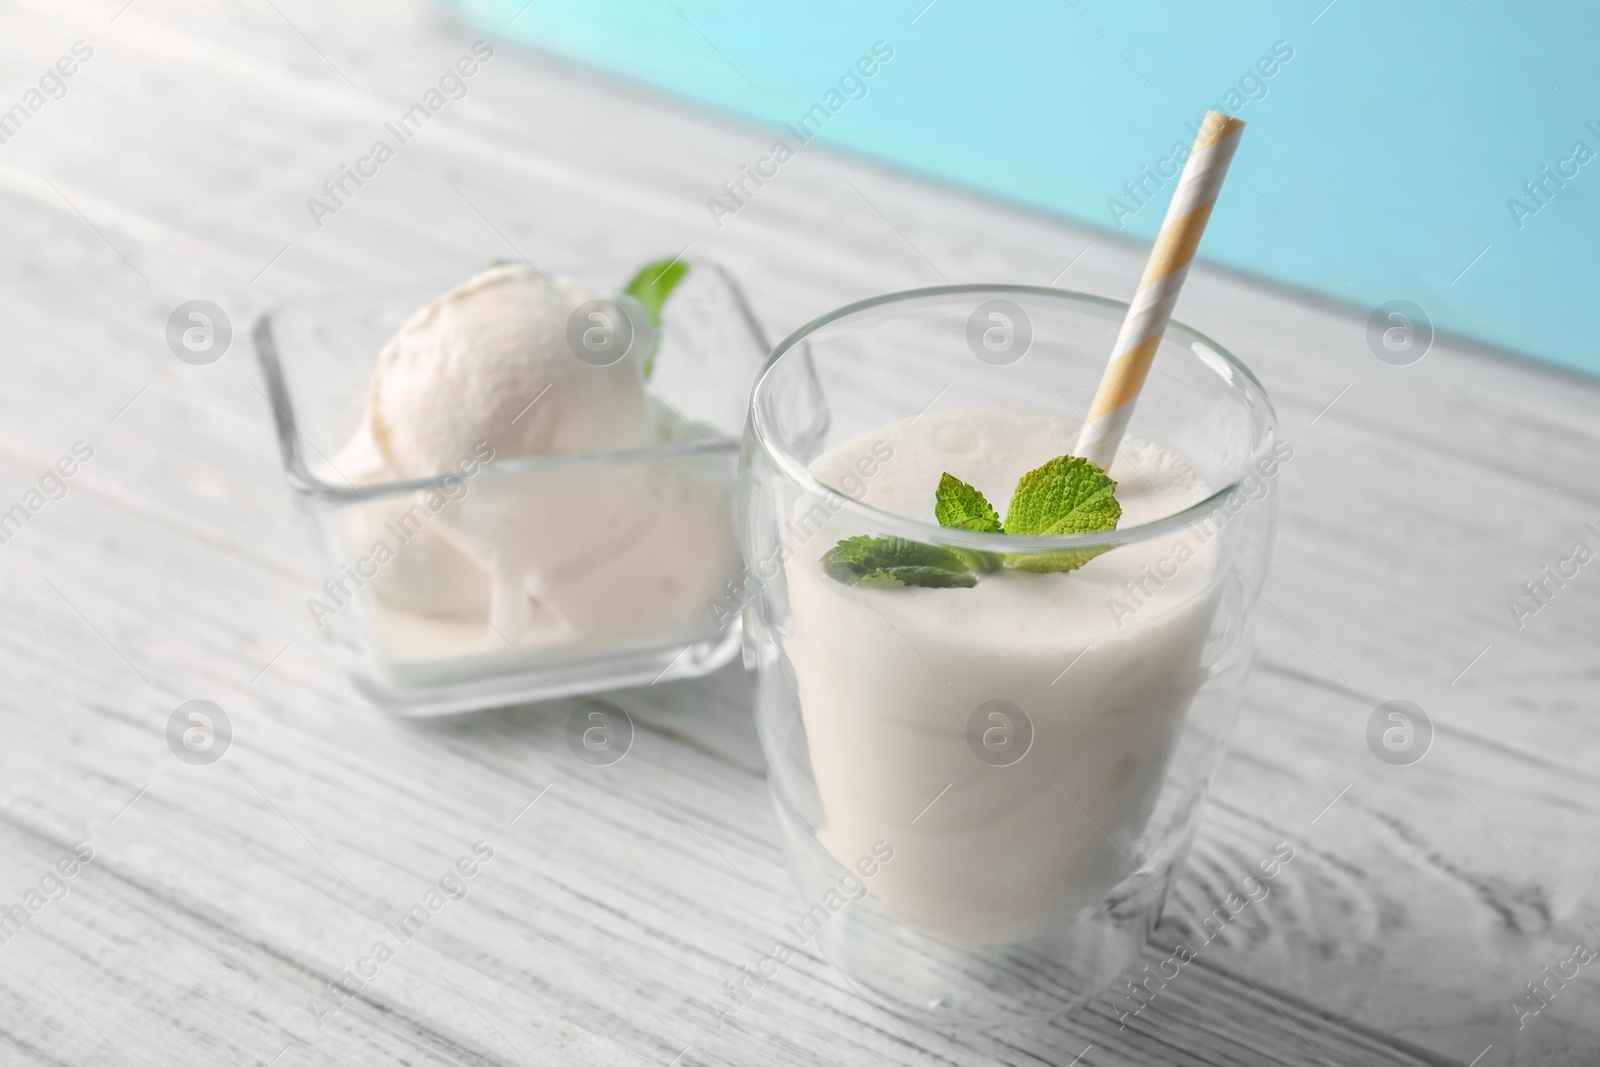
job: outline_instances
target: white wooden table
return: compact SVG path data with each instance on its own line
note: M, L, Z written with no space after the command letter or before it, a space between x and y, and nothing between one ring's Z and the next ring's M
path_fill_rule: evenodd
M246 329L270 300L351 283L447 284L497 256L637 258L690 247L737 270L774 336L846 300L947 279L1030 281L1125 297L1143 260L1140 247L811 147L719 231L703 202L771 137L504 44L452 103L318 230L304 206L478 36L409 4L162 0L19 0L0 11L0 105L9 106L81 38L94 53L0 148L0 511L19 501L81 439L94 453L0 548L0 909L23 907L27 922L0 942L0 1064L968 1064L1593 1063L1600 1057L1600 964L1580 970L1521 1030L1512 1004L1583 941L1600 947L1600 746L1600 562L1587 565L1518 630L1506 601L1600 526L1597 385L1441 338L1421 363L1392 368L1368 351L1365 313L1206 268L1191 278L1179 316L1232 346L1267 382L1296 455L1280 476L1283 515L1250 699L1165 926L1179 935L1280 840L1297 850L1278 880L1147 1009L1120 1030L1114 997L1032 1032L956 1041L889 1022L821 961L805 955L720 1034L702 1005L769 942L797 902L780 862L743 671L613 694L640 728L630 756L607 770L580 765L562 741L568 701L419 726L391 722L362 704L310 627L304 603L323 576L283 484ZM475 841L494 850L457 899L348 994L324 995ZM1428 757L1408 768L1383 764L1366 747L1368 715L1393 697L1420 704L1438 731ZM217 301L234 323L232 351L209 367L178 362L163 338L169 312L194 297ZM225 707L235 738L220 762L196 767L175 759L164 734L173 708L196 697Z

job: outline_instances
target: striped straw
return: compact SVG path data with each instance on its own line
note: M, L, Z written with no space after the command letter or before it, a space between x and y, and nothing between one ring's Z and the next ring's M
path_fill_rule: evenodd
M1138 287L1118 336L1111 359L1102 378L1089 415L1076 446L1076 452L1102 468L1108 468L1121 441L1176 302L1240 138L1244 122L1214 111L1207 111Z

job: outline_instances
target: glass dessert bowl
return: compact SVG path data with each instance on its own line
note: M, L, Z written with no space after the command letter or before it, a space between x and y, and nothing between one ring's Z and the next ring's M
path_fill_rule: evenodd
M318 535L327 575L306 600L310 622L339 647L355 686L383 710L406 717L444 714L701 675L726 663L738 650L738 617L722 605L740 564L732 523L739 426L750 384L769 348L737 285L719 266L693 260L669 300L644 288L587 290L563 277L627 279L627 268L586 264L556 277L524 264L500 264L446 293L396 289L289 301L263 315L253 330L288 482Z
M1258 380L1220 346L1175 322L1167 330L1124 443L1105 472L1070 455L1127 305L1065 291L1019 286L953 286L895 294L845 307L804 327L779 345L751 395L740 497L742 547L755 581L745 608L745 658L759 673L757 714L784 845L804 900L825 901L842 876L873 869L861 900L808 912L821 952L885 1009L928 1025L956 1028L1005 1026L1055 1015L1088 1001L1129 964L1151 931L1198 823L1201 802L1239 710L1250 657L1249 622L1269 557L1277 504L1272 480L1291 450L1275 440L1272 408Z

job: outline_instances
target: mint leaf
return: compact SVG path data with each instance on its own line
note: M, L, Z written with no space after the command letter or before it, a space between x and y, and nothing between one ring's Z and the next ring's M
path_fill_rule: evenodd
M912 585L941 588L974 586L977 580L968 572L968 562L958 550L923 544L895 537L882 538L860 535L840 541L822 557L823 568L830 577L845 584L884 588Z
M997 513L980 491L948 473L943 473L936 491L935 515L941 526L983 532L1003 532L1002 524Z
M641 268L624 288L624 292L640 300L655 327L661 325L661 310L668 298L689 271L688 265L676 258L653 263ZM646 357L642 369L645 379L649 380L653 371L655 352L651 351Z
M1039 553L1020 553L1008 554L1005 558L1005 565L1014 570L1037 573L1064 572L1078 569L1095 557L1110 550L1112 546L1097 547L1072 550L1063 550Z
M1101 468L1081 457L1060 456L1023 475L1015 491L1006 518L1006 532L1021 535L1053 535L1097 532L1115 529L1121 516L1121 507L1113 495L1116 484ZM1057 572L1077 569L1099 554L1110 550L1106 547L1039 553L1008 554L1005 561L1010 568L1032 572Z
M1006 518L1006 533L1040 536L1094 532L1115 529L1122 510L1114 496L1115 482L1100 468L1086 459L1062 455L1023 475L1015 490Z
M985 532L1003 532L1001 521L995 510L979 490L945 472L936 490L935 514L940 524L945 527ZM990 573L999 569L1003 562L1000 554L954 548L949 550L960 555L969 569L983 573Z
M863 577L857 584L864 586L880 588L897 588L907 586L917 586L937 588L971 587L976 584L976 577L964 571L953 571L924 566L912 566L881 569Z
M661 321L660 312L667 299L689 271L689 265L676 258L656 262L641 268L625 287L624 292L636 298L644 305L654 324L659 325Z

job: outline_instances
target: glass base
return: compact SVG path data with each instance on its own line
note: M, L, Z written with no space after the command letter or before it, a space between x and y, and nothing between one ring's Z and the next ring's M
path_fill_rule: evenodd
M738 655L742 638L737 618L724 631L699 642L552 664L528 670L436 685L399 685L355 669L349 673L354 686L372 703L389 714L404 718L426 718L555 699L702 676L717 670Z
M888 913L871 891L871 881L847 870L778 803L776 807L784 850L806 908L786 929L791 938L817 950L844 975L861 995L890 1015L927 1028L948 1033L1013 1029L1070 1012L1092 1000L1134 963L1155 926L1182 861L1183 847L1121 882L1095 904L1067 918L1053 931L1022 943L1007 945L962 945L945 941L909 926ZM867 893L854 900L845 886L865 885ZM818 902L844 900L836 911Z

